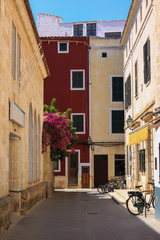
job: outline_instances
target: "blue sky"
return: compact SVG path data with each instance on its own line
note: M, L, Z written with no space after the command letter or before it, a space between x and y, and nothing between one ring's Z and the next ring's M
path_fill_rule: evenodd
M50 14L62 17L64 23L68 22L72 22L97 20L117 20L126 19L128 14L128 13L132 0L100 0L94 1L96 0L78 0L80 1L72 0L29 0L30 4L35 20L36 23L37 21L37 13L41 13Z

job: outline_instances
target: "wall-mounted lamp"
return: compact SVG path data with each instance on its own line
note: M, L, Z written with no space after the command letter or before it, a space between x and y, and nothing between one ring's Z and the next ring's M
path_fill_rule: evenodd
M95 150L95 143L93 142L92 141L91 137L89 136L87 140L88 145L91 145L91 150Z
M129 115L126 121L127 122L127 126L128 128L129 126L130 130L133 125L133 120L130 115Z

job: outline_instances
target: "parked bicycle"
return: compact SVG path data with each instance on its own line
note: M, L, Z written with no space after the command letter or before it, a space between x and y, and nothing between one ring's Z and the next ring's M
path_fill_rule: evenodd
M105 193L109 192L113 192L115 188L116 189L124 189L126 188L125 177L126 176L121 176L123 177L117 177L108 181L104 184L98 186L97 191L102 194Z
M148 212L149 211L151 207L155 208L155 193L154 189L151 191L147 190L145 191L141 191L140 188L143 186L141 185L135 187L139 189L140 190L136 191L128 191L129 198L127 199L126 204L128 211L133 215L137 215L142 214L145 206ZM149 195L149 199L146 200L146 202L145 202L145 198L144 193L150 194ZM150 182L147 184L151 184L153 187L154 188L154 183Z

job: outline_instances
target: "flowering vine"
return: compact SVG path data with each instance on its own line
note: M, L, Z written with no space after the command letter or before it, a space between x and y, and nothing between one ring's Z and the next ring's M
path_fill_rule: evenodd
M45 109L42 136L42 152L46 152L47 146L51 146L51 155L57 156L61 159L65 159L63 158L68 155L68 150L70 150L74 153L74 150L73 146L76 144L78 136L75 133L76 129L73 127L73 123L74 122L69 119L69 115L71 110L67 110L69 111L65 113L55 112L51 112L46 111L47 105L45 105L44 108ZM51 106L47 109L52 109L56 110L55 106ZM52 100L51 105L53 101L54 100ZM55 100L54 103L55 105Z

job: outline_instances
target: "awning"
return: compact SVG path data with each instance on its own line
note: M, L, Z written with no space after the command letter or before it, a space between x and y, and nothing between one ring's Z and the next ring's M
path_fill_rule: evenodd
M129 145L133 145L147 140L149 139L149 135L148 126L145 127L135 132L130 134L129 137Z

